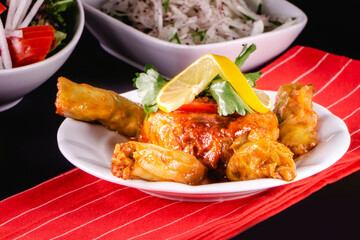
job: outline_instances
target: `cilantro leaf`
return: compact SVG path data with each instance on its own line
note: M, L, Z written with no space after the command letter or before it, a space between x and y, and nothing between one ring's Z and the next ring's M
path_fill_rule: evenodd
M244 74L244 75L246 79L250 85L251 87L255 87L256 85L255 81L259 79L261 77L262 73L263 72L259 71L257 72L253 72Z
M208 90L216 101L218 105L218 111L219 115L228 116L226 115L232 114L236 112L240 115L243 116L248 113L254 113L251 109L234 90L229 82L221 79L213 80Z
M156 98L158 94L161 89L168 81L161 76L158 72L156 68L151 65L145 65L145 73L136 73L136 78L133 79L134 87L138 88L138 96L142 99L141 102L147 115L154 112L158 111L158 107L156 104Z
M146 106L145 104L144 109L144 110L146 114L145 120L146 118L147 120L148 115L152 113L157 112L159 108L157 104L156 104L152 106Z

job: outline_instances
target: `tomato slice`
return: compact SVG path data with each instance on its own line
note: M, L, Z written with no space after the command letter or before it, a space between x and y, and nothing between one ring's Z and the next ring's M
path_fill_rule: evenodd
M186 104L183 105L175 111L187 112L202 113L217 113L217 111L218 105L213 103L206 103L193 101L193 102Z
M51 25L35 25L37 26L32 26L26 27L21 29L22 31L27 33L28 32L35 32L48 31L52 30L53 32L55 31L53 26Z
M47 36L55 38L55 29L50 25L45 25L43 26L33 26L21 29L19 29L23 31L23 38L27 38L42 37Z
M9 40L9 47L14 67L17 67L26 65L44 60L48 53L51 47L52 41L53 41L52 37L40 37L36 38L24 39L13 38Z
M54 45L56 40L55 35L55 30L53 26L51 25L39 25L37 26L31 26L24 28L20 29L23 31L23 38L25 39L43 37L52 37L53 39L52 47Z
M55 39L54 35L54 31L48 30L44 31L37 31L27 32L23 32L23 38L27 39L31 38L44 37L51 37Z
M17 38L13 37L8 39L10 52L14 68L15 67L22 66L41 61L45 59L51 48L55 43L55 30L53 26L49 25L41 25L37 26L32 26L20 29L23 31L23 38Z
M0 4L0 14L2 14L7 8L1 3Z

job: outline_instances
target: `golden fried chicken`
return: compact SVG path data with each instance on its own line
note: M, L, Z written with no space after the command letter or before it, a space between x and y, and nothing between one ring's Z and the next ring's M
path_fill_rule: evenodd
M191 185L200 184L205 179L207 168L201 164L201 162L191 155L182 151L166 149L152 144L131 141L126 143L116 144L112 160L111 171L114 176L124 179L143 179L151 181L173 181Z
M152 114L144 121L140 134L139 141L150 143L169 149L181 150L195 156L198 159L206 166L211 169L217 169L220 160L222 164L226 164L233 154L233 149L230 147L237 138L245 138L245 142L263 138L277 140L279 135L278 121L275 115L271 112L264 114L255 113L242 116L237 115L227 116L219 116L218 114L206 113L174 112L167 113L159 111Z
M317 135L315 130L318 122L318 116L312 108L313 107L312 100L315 90L311 84L307 85L303 85L297 83L293 84L287 84L280 87L277 94L275 104L274 112L277 116L279 120L279 124L280 134L279 141L291 149L295 155L294 158L304 154L312 149L317 145L318 141Z
M253 141L247 142L235 149L235 152L229 161L226 170L226 176L231 181L236 181L249 180L261 178L274 178L288 181L292 181L296 176L296 166L293 160L293 153L284 145L276 141L267 139L260 139Z

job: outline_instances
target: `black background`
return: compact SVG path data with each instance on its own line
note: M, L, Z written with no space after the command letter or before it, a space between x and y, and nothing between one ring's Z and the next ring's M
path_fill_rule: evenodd
M63 157L58 148L56 138L57 130L64 118L55 114L56 81L59 76L64 76L76 82L84 82L99 87L113 90L117 92L124 92L133 89L131 80L138 70L115 58L101 49L96 39L85 29L79 44L69 59L58 72L45 83L34 91L25 96L21 102L11 109L0 113L0 200L30 188L62 173L74 167ZM357 238L359 234L360 196L360 171L337 182L327 186L303 200L278 214L260 223L237 236L236 239L336 239ZM359 25L360 1L354 0L292 0L292 2L304 11L309 18L307 26L292 46L297 45L307 46L360 60L360 29Z

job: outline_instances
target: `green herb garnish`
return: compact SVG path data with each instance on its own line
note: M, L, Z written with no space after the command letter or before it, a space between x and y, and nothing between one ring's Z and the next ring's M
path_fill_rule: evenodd
M248 44L244 44L243 48L240 53L239 56L235 59L235 63L238 67L240 69L244 63L250 55L250 54L256 50L256 46L255 44L251 44L248 48L247 45ZM259 72L248 73L244 74L244 75L251 87L255 87L256 85L255 81L261 77L262 72L258 71Z
M276 26L279 26L283 24L283 22L272 20L269 21L269 22Z
M168 11L169 5L170 0L164 0L163 6L166 13Z
M219 115L227 116L236 112L242 116L246 115L248 113L254 113L251 109L242 99L236 92L228 81L217 79L219 80L213 80L210 85L208 90L216 101L218 105L218 111Z
M177 32L168 40L171 42L174 40L177 40L175 41L179 44L181 44L181 42Z
M255 44L251 44L248 48L247 45L248 44L244 44L242 49L239 55L235 60L235 63L238 67L240 69L244 63L250 55L250 54L256 50L256 46Z
M146 65L143 73L136 73L136 78L133 79L134 87L138 88L138 96L142 99L140 103L144 106L146 117L151 113L155 112L159 109L156 103L156 98L158 94L161 89L168 81L159 74L156 68L151 65Z
M256 85L255 81L259 79L261 77L262 73L263 72L259 71L257 72L253 72L244 74L244 75L246 79L250 85L251 87L255 87Z
M198 30L198 28L196 28L195 33L194 33L190 36L192 36L192 40L195 44L195 38L198 37L199 37L199 38L201 42L205 40L207 30L201 31Z

